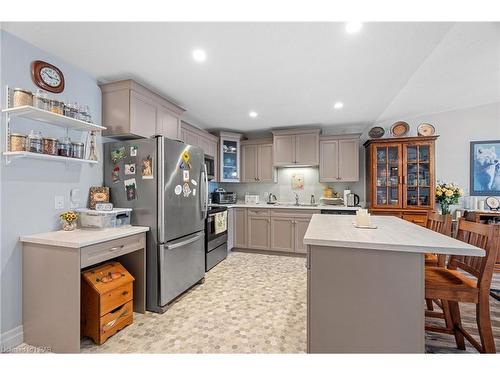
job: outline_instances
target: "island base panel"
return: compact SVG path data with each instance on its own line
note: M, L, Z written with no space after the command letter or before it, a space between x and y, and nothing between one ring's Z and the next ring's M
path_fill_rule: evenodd
M421 353L425 352L424 321L424 255L420 253L411 253L331 247L308 245L308 294L307 349L309 353Z

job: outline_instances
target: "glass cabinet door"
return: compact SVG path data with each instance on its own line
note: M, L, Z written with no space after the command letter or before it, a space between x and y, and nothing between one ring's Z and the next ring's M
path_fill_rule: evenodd
M220 160L221 168L221 181L238 182L239 180L239 158L240 146L238 140L224 139L221 138L221 162Z
M431 164L431 146L428 144L416 144L412 145L405 145L404 156L405 178L404 193L405 207L430 207L432 204L433 194L432 190L431 172L430 168Z
M400 146L376 146L374 158L375 162L375 168L374 172L375 176L375 196L374 198L376 207L398 207L401 205L400 198Z

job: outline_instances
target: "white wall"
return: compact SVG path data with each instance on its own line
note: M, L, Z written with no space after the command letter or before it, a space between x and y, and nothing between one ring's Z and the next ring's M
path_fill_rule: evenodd
M420 123L425 122L433 124L439 137L436 143L436 179L448 182L454 182L465 189L465 195L469 195L470 157L470 142L484 140L500 140L500 101L489 104L446 112L403 118L393 119L376 124L385 128L387 134L392 123L399 120L403 120L409 123L411 127L410 135L417 136L417 128Z
M98 186L102 184L102 163L95 165L84 165L28 159L22 160L15 160L8 166L2 156L0 169L1 183L1 208L0 212L1 228L1 245L0 260L1 268L0 331L4 340L0 345L0 349L13 343L19 338L20 327L22 323L22 275L20 235L55 230L59 228L58 211L54 209L54 195L62 195L65 199L65 209L69 209L69 193L72 188L79 188L81 198L81 205L86 205L89 186ZM89 105L93 118L100 123L101 119L101 93L95 79L76 67L65 63L62 59L47 54L43 51L5 32L1 32L1 84L0 91L2 108L5 104L5 86L21 87L35 91L36 87L31 80L30 69L31 61L39 59L49 62L59 67L64 73L66 86L64 92L58 95L61 99ZM65 135L65 129L49 126L28 120L12 119L11 124L13 131L29 133L30 129L41 130L44 136L61 137ZM70 132L69 136L74 140L83 139L84 133ZM2 130L1 149L3 153L5 138ZM3 116L1 129L5 128L5 120ZM6 336L10 342L5 342Z

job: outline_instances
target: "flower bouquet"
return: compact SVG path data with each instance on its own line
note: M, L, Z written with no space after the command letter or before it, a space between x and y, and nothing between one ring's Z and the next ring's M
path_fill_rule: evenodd
M449 206L453 204L458 204L460 197L464 195L464 191L459 187L453 183L437 183L435 195L436 197L436 202L440 204L442 213L444 215L449 214L450 212Z
M72 211L68 211L61 213L59 216L62 223L62 229L65 231L71 231L75 229L76 229L77 225L78 214L76 212Z

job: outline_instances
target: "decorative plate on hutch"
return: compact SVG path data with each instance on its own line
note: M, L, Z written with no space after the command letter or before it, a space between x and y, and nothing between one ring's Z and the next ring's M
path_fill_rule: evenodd
M485 201L486 205L492 210L498 210L500 207L500 203L499 199L493 196L490 196L485 199Z
M432 124L426 123L422 123L418 126L417 131L418 136L431 136L435 134L435 128Z
M403 137L409 133L410 127L408 123L403 121L399 121L394 123L391 127L390 131L392 136L397 137Z
M370 137L371 138L381 138L385 133L385 129L379 126L374 126L376 127L371 128L368 134Z

